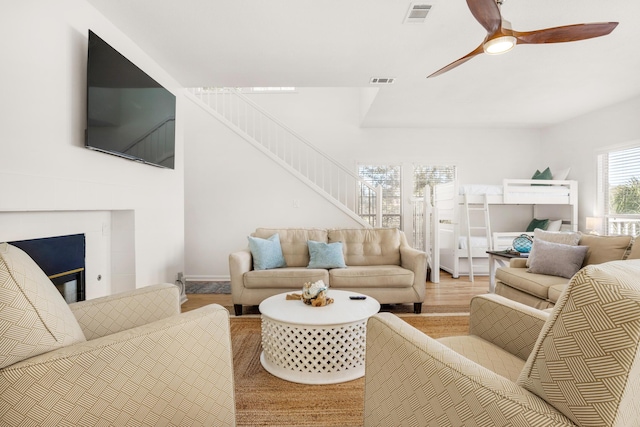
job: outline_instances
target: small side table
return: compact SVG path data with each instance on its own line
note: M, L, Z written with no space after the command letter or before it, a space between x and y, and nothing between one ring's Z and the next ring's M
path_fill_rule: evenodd
M488 255L489 269L489 276L490 284L489 293L495 293L495 270L496 272L495 263L497 262L499 266L503 267L507 266L506 262L512 258L519 258L523 257L518 253L516 253L505 251L485 251Z

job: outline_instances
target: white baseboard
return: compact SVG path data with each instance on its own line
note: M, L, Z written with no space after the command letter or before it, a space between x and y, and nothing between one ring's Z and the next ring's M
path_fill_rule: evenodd
M202 275L185 275L184 278L185 281L230 281L230 276L222 276Z

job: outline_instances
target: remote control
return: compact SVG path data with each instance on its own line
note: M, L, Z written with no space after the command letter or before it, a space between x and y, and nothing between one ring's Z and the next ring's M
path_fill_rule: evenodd
M350 296L348 297L352 300L362 300L366 299L366 296Z

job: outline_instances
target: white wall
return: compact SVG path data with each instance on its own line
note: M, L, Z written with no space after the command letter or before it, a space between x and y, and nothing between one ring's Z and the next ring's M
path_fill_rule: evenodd
M92 256L100 258L87 261L87 295L92 297L160 282L174 282L178 272L184 270L184 234L183 99L179 85L130 40L83 0L26 0L9 4L0 16L0 38L2 42L3 65L0 69L1 98L0 181L3 187L0 202L0 241L44 237L72 229L76 232L86 232ZM86 97L86 61L88 28L93 30L155 79L177 94L176 170L155 168L84 148ZM37 223L42 226L34 227L33 212L39 213ZM97 274L102 274L103 280L97 281Z
M187 102L185 136L188 143L185 148L185 243L186 247L185 272L188 280L228 280L228 257L230 253L246 247L248 235L258 227L360 227L357 223L269 159L259 151L219 122L209 116L200 108ZM294 200L298 202L298 207L294 207Z
M559 168L571 167L569 178L579 181L579 225L580 230L585 230L585 217L596 215L596 160L598 151L607 148L635 143L640 145L640 96L587 114L546 129L543 134L544 142L542 148L552 169Z
M228 277L228 254L247 246L246 236L258 227L335 227L356 225L332 205L298 182L242 139L195 106L187 106L185 161L186 165L185 180L185 235L186 253L185 272L188 279L223 279ZM453 164L457 166L461 183L501 184L503 178L530 178L535 170L547 166L541 147L540 131L525 129L422 129L359 128L361 90L349 88L305 88L294 94L268 95L251 95L254 101L326 153L354 171L358 162L416 164ZM523 229L531 219L532 209L528 207L499 213L497 223L504 222L506 230ZM293 208L293 200L300 200L301 208Z

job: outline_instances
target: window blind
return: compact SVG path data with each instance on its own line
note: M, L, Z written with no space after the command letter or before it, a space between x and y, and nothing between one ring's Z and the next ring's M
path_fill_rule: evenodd
M625 234L636 236L640 233L640 145L621 149L610 150L599 155L597 161L598 174L597 178L598 190L599 212L604 216L606 223L605 233L610 235Z

